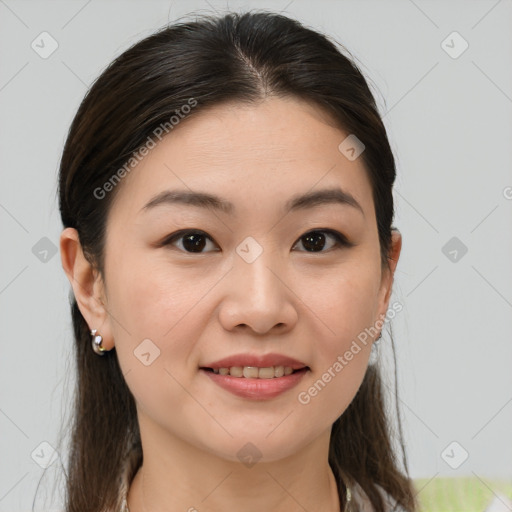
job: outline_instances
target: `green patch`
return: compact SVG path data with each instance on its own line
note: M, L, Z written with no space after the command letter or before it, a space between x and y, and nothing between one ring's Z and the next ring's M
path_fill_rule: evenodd
M484 512L491 502L500 494L512 500L512 482L507 481L480 479L475 477L453 478L438 477L433 479L414 479L414 484L417 491L417 498L420 505L420 512Z

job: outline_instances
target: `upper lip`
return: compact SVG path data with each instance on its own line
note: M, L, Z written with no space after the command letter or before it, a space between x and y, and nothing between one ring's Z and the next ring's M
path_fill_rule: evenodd
M201 368L213 368L211 369L221 368L240 367L249 366L262 368L274 366L285 366L290 367L295 370L307 367L305 364L293 358L280 354L271 353L266 355L243 354L232 355L219 360L202 365Z

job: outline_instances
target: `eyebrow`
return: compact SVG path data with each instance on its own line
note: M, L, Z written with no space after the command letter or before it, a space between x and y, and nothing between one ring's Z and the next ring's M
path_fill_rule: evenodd
M160 193L153 197L141 210L146 211L150 210L158 206L180 204L220 211L231 215L235 209L234 204L213 194L203 192L172 190L168 190ZM339 188L330 188L321 190L308 192L294 196L285 203L284 208L285 213L311 208L322 205L331 204L338 204L352 207L360 211L364 217L364 210L352 194Z

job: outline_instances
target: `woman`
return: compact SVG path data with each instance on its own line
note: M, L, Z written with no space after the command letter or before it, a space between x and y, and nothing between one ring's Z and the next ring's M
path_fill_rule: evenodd
M393 306L389 303L394 274L401 247L401 235L392 227L395 168L392 152L372 95L359 69L326 37L280 14L254 12L203 18L166 27L128 49L103 72L86 95L71 126L61 160L59 186L63 230L60 243L62 264L73 289L72 311L78 376L67 481L66 511L271 511L416 510L413 487L407 473L405 453L401 469L393 449L374 345Z

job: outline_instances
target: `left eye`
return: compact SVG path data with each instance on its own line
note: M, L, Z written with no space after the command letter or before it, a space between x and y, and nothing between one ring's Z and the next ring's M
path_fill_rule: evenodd
M328 250L337 247L343 247L351 245L345 237L339 232L331 230L315 230L303 235L294 246L295 248L300 242L306 250L306 252L328 252L323 250L326 244L326 240L330 239L335 241L328 248Z

